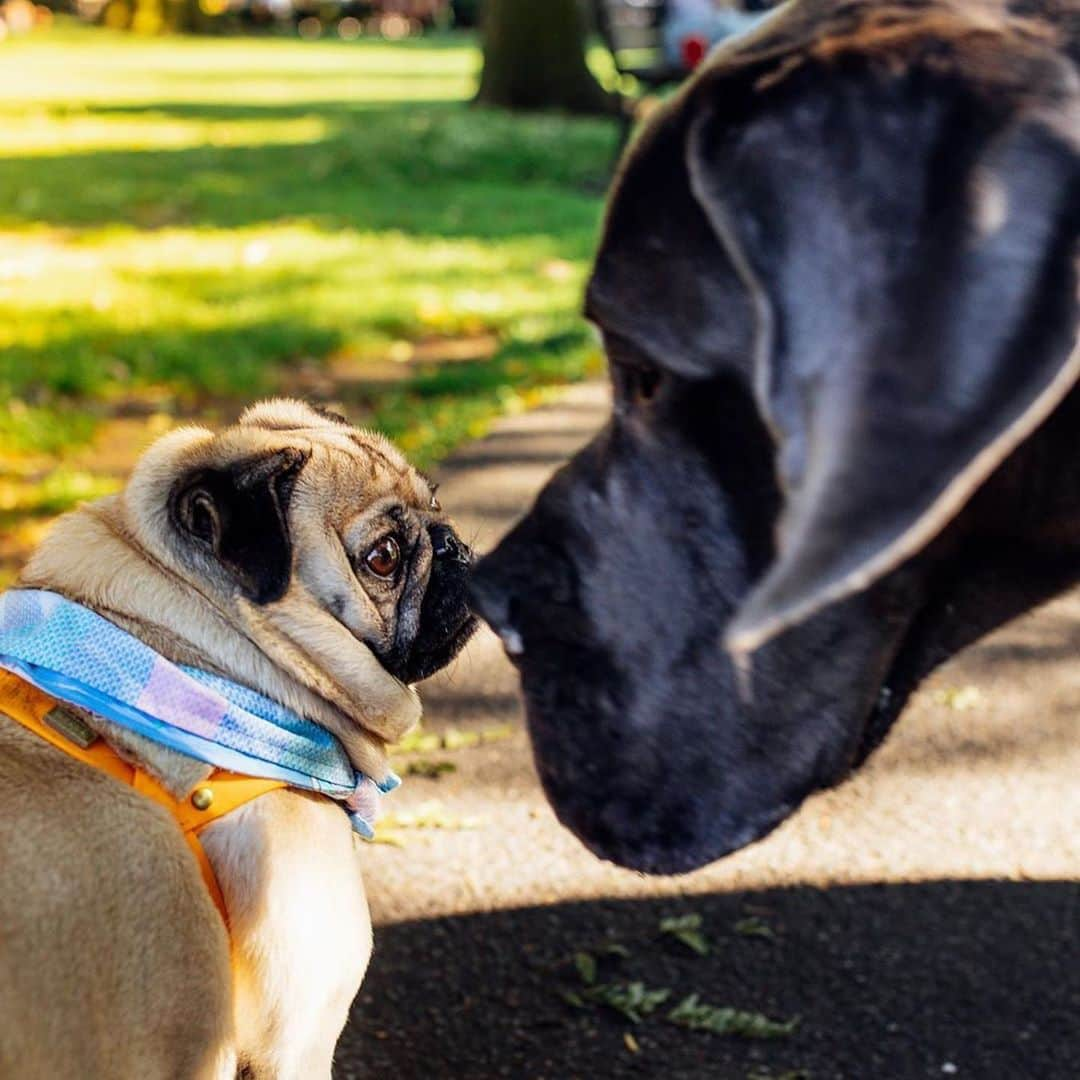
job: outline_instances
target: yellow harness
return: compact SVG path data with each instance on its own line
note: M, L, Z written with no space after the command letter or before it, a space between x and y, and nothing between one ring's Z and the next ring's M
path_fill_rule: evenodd
M125 761L99 737L92 734L86 745L72 737L71 716L61 702L7 671L0 670L0 712L33 732L72 758L98 769L164 807L175 819L197 862L212 899L228 927L227 911L215 874L198 836L205 827L233 810L270 791L287 786L285 782L253 778L217 769L183 798L177 798L149 773Z

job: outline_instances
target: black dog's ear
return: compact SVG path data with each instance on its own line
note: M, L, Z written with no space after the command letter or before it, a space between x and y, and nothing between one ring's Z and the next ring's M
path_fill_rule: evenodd
M1034 114L996 112L962 87L901 79L837 74L818 79L808 70L770 93L715 98L693 121L688 152L694 192L754 301L757 321L752 378L758 406L777 440L776 468L784 499L775 562L733 618L726 640L734 653L747 653L816 610L863 589L925 547L995 469L1058 405L1080 378L1076 263L1080 189L1077 149L1063 129L1077 122L1076 100L1056 112L1057 126Z
M719 367L739 363L753 345L754 313L737 274L691 188L686 156L686 115L672 104L647 128L629 154L613 189L602 240L586 295L586 314L608 332L639 347L654 365L694 378L709 377Z
M307 459L304 453L296 448L287 448L221 469L201 469L183 478L173 488L169 503L170 518L178 531L212 556L234 577L243 596L262 605L280 599L287 589L291 574L292 548L287 519L288 504L297 475Z

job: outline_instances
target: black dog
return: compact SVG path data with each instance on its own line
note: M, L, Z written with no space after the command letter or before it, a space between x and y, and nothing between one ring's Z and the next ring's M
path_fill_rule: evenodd
M1076 259L1080 218L1080 7L1075 0L1008 5L1002 0L805 0L784 7L755 34L724 49L642 135L616 185L586 307L605 337L616 401L610 424L547 486L529 515L479 568L474 588L478 608L500 633L521 672L538 771L560 818L599 855L648 872L685 872L753 841L779 824L812 790L838 782L880 742L915 686L937 663L997 625L1080 579L1080 406Z

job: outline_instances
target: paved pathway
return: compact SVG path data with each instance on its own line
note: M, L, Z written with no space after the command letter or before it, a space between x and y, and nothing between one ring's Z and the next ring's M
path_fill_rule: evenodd
M1001 1080L1075 1080L1080 1064L1080 593L1057 601L997 634L938 672L917 696L884 748L854 780L814 799L766 841L701 872L679 879L650 879L598 862L555 822L533 773L512 670L486 629L451 670L426 685L426 729L479 733L512 724L513 735L472 749L424 752L418 760L457 766L437 780L410 777L391 805L397 818L444 828L402 828L403 846L365 848L369 894L377 926L375 959L339 1054L339 1077L388 1073L398 1078L742 1077L891 1078L956 1076ZM607 403L601 386L576 387L557 405L508 420L445 464L441 497L483 551L525 510L546 476L602 423ZM680 997L695 990L710 1002L803 1019L793 1038L757 1043L688 1032L655 1016L636 1028L610 1011L572 1010L556 993L578 981L565 956L603 940L619 940L633 955L601 968L601 980L640 980ZM660 918L671 913L701 915L713 949L706 959L656 934ZM776 937L745 936L733 928L750 916L763 920Z

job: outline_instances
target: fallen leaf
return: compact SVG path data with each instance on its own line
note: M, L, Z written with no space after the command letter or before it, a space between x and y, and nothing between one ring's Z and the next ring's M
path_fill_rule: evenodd
M391 832L396 829L437 829L459 831L475 829L483 826L484 820L477 816L466 816L454 814L446 810L439 800L430 800L423 803L414 811L405 811L384 815L379 824Z
M405 766L404 771L406 776L437 780L443 775L455 772L458 768L453 762L445 761L435 761L427 759L412 760Z
M934 699L936 703L959 712L965 712L976 708L983 702L983 696L979 688L973 685L968 685L961 687L947 687L934 692Z
M703 922L702 917L696 913L679 917L668 917L661 920L659 928L661 933L673 937L687 947L699 955L707 957L710 953L710 947L701 929Z
M798 1017L785 1021L773 1021L761 1013L744 1011L726 1007L716 1007L701 1002L697 994L691 994L680 1002L667 1016L668 1022L693 1030L752 1039L775 1039L790 1037L797 1028L800 1021Z
M625 983L612 983L593 985L579 991L560 990L560 995L567 1003L577 1007L589 1005L605 1007L620 1014L632 1023L637 1024L667 1001L671 993L669 989L650 989L640 982Z
M574 964L581 981L587 985L591 985L595 984L597 976L597 966L595 958L588 952L581 951L574 954Z
M777 940L777 935L764 920L756 916L748 916L736 922L733 928L738 935L749 937L758 937L771 940Z

